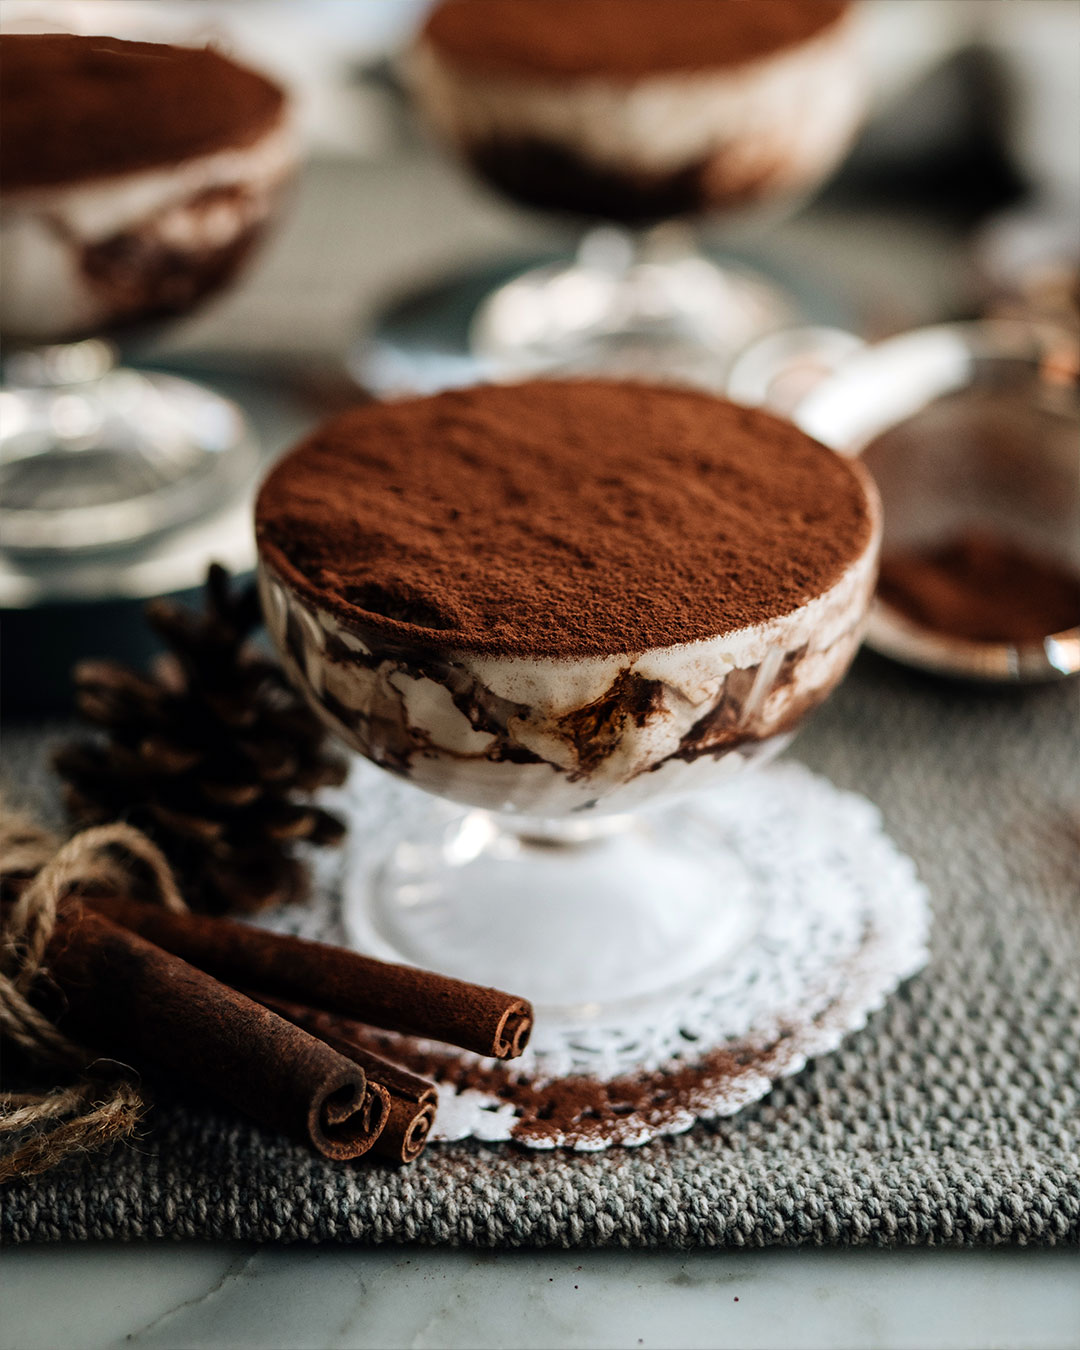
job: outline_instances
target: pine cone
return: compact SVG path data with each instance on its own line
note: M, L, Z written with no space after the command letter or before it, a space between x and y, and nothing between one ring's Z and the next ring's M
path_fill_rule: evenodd
M76 667L77 704L83 716L108 732L105 740L75 741L61 748L53 761L65 784L65 802L75 822L81 827L124 818L145 831L164 851L191 906L216 912L251 911L304 898L308 883L307 869L291 850L296 841L336 845L345 831L341 820L296 795L344 781L346 761L326 748L327 734L318 719L289 686L280 667L249 640L261 620L254 585L235 593L225 569L213 564L207 577L205 613L200 614L161 598L147 605L147 618L169 649L144 676L112 661L84 661Z

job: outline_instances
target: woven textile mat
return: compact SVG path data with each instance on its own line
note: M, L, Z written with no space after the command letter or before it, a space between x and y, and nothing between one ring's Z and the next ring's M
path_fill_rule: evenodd
M233 1116L160 1104L144 1139L4 1191L1 1232L5 1241L171 1237L517 1245L740 1246L807 1243L1076 1243L1080 1238L1080 742L1075 685L1016 691L983 690L932 682L863 655L853 675L799 737L792 753L842 787L863 793L879 805L896 843L914 858L934 900L932 962L837 1052L821 1058L737 1116L638 1148L591 1155L537 1154L475 1143L434 1146L410 1169L330 1164ZM48 731L10 729L5 738L5 775L12 795L41 811L56 811L44 769Z

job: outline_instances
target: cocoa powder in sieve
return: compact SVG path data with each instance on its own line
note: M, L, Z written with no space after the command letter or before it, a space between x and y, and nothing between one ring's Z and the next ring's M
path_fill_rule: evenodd
M838 20L850 6L845 0L512 0L448 0L436 7L427 21L423 34L440 53L462 67L486 73L559 79L595 76L626 81L656 73L732 67L754 61L808 40Z
M963 639L990 642L1040 642L1047 636L1080 625L1080 576L1047 559L1039 558L1004 538L984 530L972 529L927 549L888 552L882 558L878 594L882 600L922 627Z
M592 380L483 387L354 409L325 424L278 464L262 487L256 513L261 556L309 601L350 623L432 649L555 657L630 653L712 637L787 613L828 589L868 546L873 525L861 471L774 416L688 390Z
M0 37L0 124L0 182L5 190L68 183L165 166L224 149L247 146L273 127L283 112L284 94L275 84L213 50L70 34L8 34Z

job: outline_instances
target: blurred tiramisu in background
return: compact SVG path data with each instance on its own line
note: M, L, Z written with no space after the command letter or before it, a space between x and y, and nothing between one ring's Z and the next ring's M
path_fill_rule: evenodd
M850 52L850 5L844 0L627 0L514 0L447 0L430 15L413 56L414 87L430 120L485 179L525 204L626 221L657 220L709 208L721 208L813 185L837 162L853 135L863 107L862 78Z
M229 281L243 262L297 160L284 93L274 83L214 50L68 34L7 34L0 39L3 74L0 103L4 134L0 149L2 276L0 327L6 339L39 344L97 335L122 325L184 312Z

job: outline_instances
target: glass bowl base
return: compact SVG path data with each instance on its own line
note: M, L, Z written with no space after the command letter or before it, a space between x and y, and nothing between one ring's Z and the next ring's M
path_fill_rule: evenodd
M8 381L0 392L3 426L0 435L0 529L7 550L69 554L75 551L126 547L211 514L249 481L258 463L258 452L246 419L235 404L199 384L172 375L108 366L85 379L48 383ZM75 348L100 347L104 344L89 342Z
M385 851L361 871L349 869L343 919L351 940L379 957L411 963L529 997L547 1016L588 1021L670 996L673 991L734 957L753 935L755 920L752 873L737 848L684 804L642 815L556 821L531 821L449 806L433 799L423 818L386 843Z
M353 945L379 956L413 959L537 998L534 1033L521 1058L502 1063L436 1042L371 1030L371 1049L438 1083L440 1103L432 1140L474 1139L546 1150L636 1146L739 1111L815 1056L831 1053L928 960L929 898L912 862L892 844L873 805L788 761L741 775L737 781L673 800L639 821L599 818L609 833L597 838L595 818L570 817L538 834L532 822L515 821L516 844L497 870L501 823L426 795L359 760L347 784L326 797L351 823L344 855L324 857L313 903L265 917L274 930ZM677 856L711 867L715 890L711 913L686 905L678 889L649 890L641 860L662 858L678 841ZM548 880L568 890L513 889L515 871L543 847L566 861ZM446 885L446 872L495 878L487 889ZM583 854L571 846L594 844L595 863L571 874ZM609 1002L581 1003L581 988L615 993ZM682 982L658 988L665 976Z
M350 373L361 387L378 397L400 397L495 380L519 379L538 374L587 374L677 380L722 392L731 360L754 338L814 316L821 322L845 323L849 316L770 259L740 254L668 257L620 270L616 259L607 268L588 247L573 258L548 256L512 259L457 273L402 295L380 315L372 331L357 339L348 358ZM528 310L526 331L517 324L520 311Z
M593 230L573 262L537 267L518 276L490 295L478 310L471 327L471 344L479 359L503 379L554 373L659 379L722 391L731 362L749 343L795 322L798 311L792 298L774 281L745 267L708 258L678 240L675 248L656 247L633 252L618 231Z

